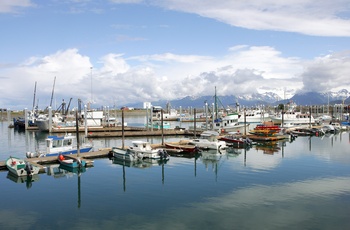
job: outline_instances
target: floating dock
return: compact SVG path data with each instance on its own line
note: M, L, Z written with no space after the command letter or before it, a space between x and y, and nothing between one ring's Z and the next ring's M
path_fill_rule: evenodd
M91 159L99 158L103 158L108 157L108 154L111 149L112 148L105 148L97 151L89 152L80 154L79 157L85 159L87 167L91 167L93 164L93 160ZM52 156L50 157L30 158L25 158L25 160L31 163L31 164L39 166L41 168L40 171L41 173L45 172L45 165L52 164L56 164L60 162L57 160L57 156ZM6 161L0 161L0 170L7 170ZM77 157L77 154L70 154L70 156L75 157Z

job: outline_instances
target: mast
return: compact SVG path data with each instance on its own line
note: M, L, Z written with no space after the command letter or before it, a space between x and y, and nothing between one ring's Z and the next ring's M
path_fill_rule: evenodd
M214 101L215 105L215 120L218 119L218 109L217 100L216 89L216 85L215 87L215 103Z
M54 93L55 81L56 81L56 77L55 75L54 82L52 92L50 104L51 109L52 107L52 102Z
M34 92L33 101L33 105L32 110L34 115L35 104L36 94L36 88L37 82L35 82Z

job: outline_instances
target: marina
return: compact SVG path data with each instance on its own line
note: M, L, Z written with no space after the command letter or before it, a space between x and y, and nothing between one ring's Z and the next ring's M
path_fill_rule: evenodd
M174 129L181 124L170 120L173 129L153 130L156 135L137 135L139 133L152 131L116 131L92 132L88 134L114 133L110 136L85 137L85 132L79 132L80 139L89 142L93 147L92 151L80 154L87 165L82 170L66 168L60 165L56 156L49 157L27 158L32 164L40 167L40 173L31 177L15 177L6 170L5 160L9 156L24 158L26 152L45 148L47 137L52 134L32 130L20 131L8 127L8 122L1 122L0 182L2 186L4 200L0 212L9 214L6 219L0 217L0 225L5 228L19 227L60 229L64 226L60 223L70 224L73 229L90 228L126 228L162 228L165 224L167 229L179 228L186 229L208 229L208 225L221 229L230 229L233 225L246 229L256 229L260 224L270 229L278 228L289 229L301 228L340 229L350 225L347 215L349 211L350 189L347 182L350 176L350 158L348 152L350 137L349 130L321 135L298 136L294 139L286 138L279 140L266 140L247 146L228 147L220 150L204 150L186 153L182 150L193 151L188 144L195 136L187 122L184 129ZM170 154L170 159L161 159L144 158L131 161L111 156L111 149L116 146L127 148L134 143L148 142L154 148L162 148ZM127 122L135 127L140 127L144 118L128 117ZM13 196L19 197L23 207L17 208L12 206ZM65 197L70 201L65 205L53 197ZM296 215L307 211L307 216ZM198 129L196 133L197 138L202 131ZM203 218L208 220L206 224L201 223ZM18 221L18 216L22 216L24 221ZM32 202L36 203L35 207L29 206ZM254 137L246 131L249 138ZM41 205L43 199L49 200ZM91 220L87 226L86 219ZM60 212L63 207L65 212Z

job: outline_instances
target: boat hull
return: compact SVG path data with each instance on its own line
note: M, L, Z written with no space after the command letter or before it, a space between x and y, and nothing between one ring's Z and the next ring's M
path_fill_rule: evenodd
M39 173L40 168L36 166L31 164L28 162L18 158L14 157L9 157L6 161L6 165L10 173L11 173L17 176L27 176L34 175Z
M64 156L60 154L57 158L61 166L73 169L74 168L81 168L86 166L86 161L79 158L72 157L65 155L67 156Z
M142 159L143 157L143 155L142 154L138 154L129 150L130 149L125 149L117 147L113 147L112 149L113 157L117 158L121 160L130 161L137 161Z

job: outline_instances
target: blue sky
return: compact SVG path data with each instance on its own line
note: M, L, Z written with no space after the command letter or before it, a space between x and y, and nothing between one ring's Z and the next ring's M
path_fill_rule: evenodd
M37 81L36 100L40 108L45 108L50 102L54 79L56 77L54 100L57 106L64 99L73 98L74 105L79 97L86 103L92 101L95 106L121 106L133 102L156 101L162 99L169 100L190 96L214 95L215 85L219 95L245 95L253 93L275 92L281 97L290 97L297 92L310 91L328 92L344 89L350 90L350 2L346 0L319 0L316 5L313 0L285 0L280 3L270 0L190 0L11 0L2 0L0 4L0 26L1 30L0 57L0 107L14 109L32 108L34 87Z

